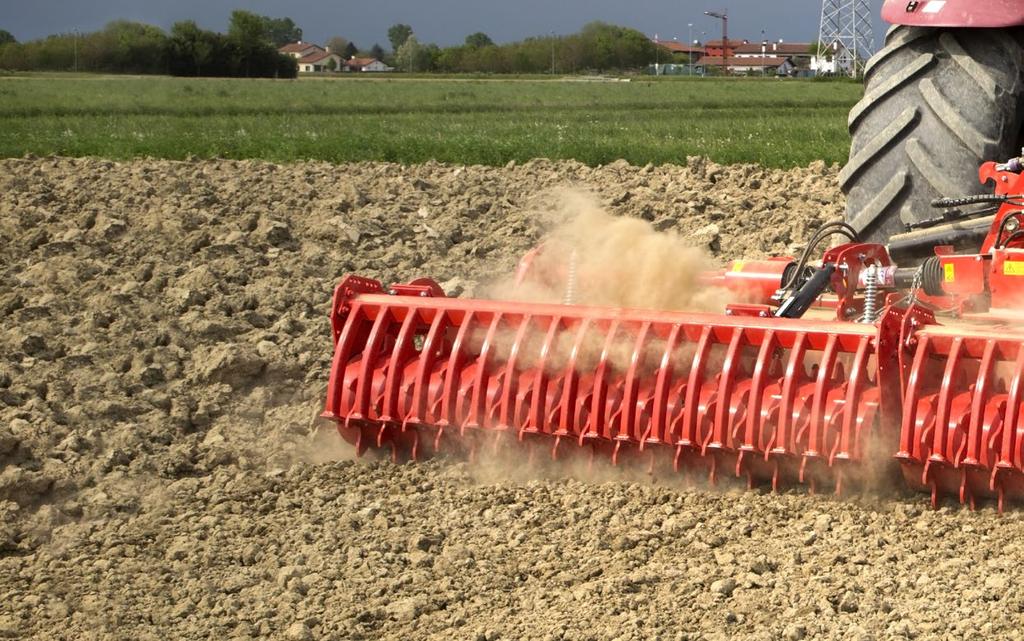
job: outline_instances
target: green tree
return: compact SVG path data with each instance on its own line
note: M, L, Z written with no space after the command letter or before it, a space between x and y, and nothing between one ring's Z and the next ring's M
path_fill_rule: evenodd
M265 22L265 27L268 37L275 47L279 48L289 43L300 41L303 35L303 30L296 25L292 19L287 17L281 18L276 18L262 17Z
M470 47L475 48L480 48L494 45L493 41L486 33L480 32L476 32L465 37L465 44Z
M412 37L413 31L411 26L406 24L398 23L390 27L388 31L388 37L392 46L392 50L397 54L400 48Z
M328 51L344 56L344 52L350 43L347 39L340 36L333 36L326 41L325 45Z
M228 33L228 37L237 43L242 43L252 46L271 42L267 18L245 10L234 10L231 15Z
M244 70L245 77L251 77L253 59L258 55L259 51L270 43L270 36L266 18L245 10L234 10L231 15L228 36L237 53L239 66Z
M337 71L338 67L336 60L332 57L328 58L328 62L326 64L327 69L330 71Z
M399 68L412 73L419 72L426 72L432 70L435 56L440 54L439 48L435 45L421 45L415 36L410 36L399 49L396 55L396 63Z
M190 64L194 69L196 76L201 76L205 67L211 62L216 44L216 40L220 35L200 29L194 21L189 20L176 23L172 26L169 46L172 58Z
M17 42L16 38L8 31L0 29L0 46L7 44L16 44Z
M357 55L359 51L357 46L353 43L349 42L344 50L344 55L347 60Z

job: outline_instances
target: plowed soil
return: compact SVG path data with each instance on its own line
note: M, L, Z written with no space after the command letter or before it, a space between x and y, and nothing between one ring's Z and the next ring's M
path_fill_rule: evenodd
M395 282L431 275L457 295L483 292L539 240L564 188L588 191L610 214L636 217L723 258L794 252L817 226L843 211L835 166L776 171L690 159L685 166L589 168L576 163L539 161L504 168L305 163L109 161L25 158L0 164L0 638L71 639L754 639L1022 638L1024 517L1020 511L929 509L926 496L869 496L847 499L688 485L679 479L604 468L560 472L504 460L481 465L448 460L403 466L361 459L316 421L332 353L327 311L333 286L347 271Z

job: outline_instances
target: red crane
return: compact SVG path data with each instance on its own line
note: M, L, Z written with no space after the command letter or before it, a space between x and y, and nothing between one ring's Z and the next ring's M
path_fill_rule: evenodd
M723 75L728 75L729 50L728 31L728 12L726 10L721 13L712 11L704 11L705 15L722 20L722 43L723 47L722 64Z

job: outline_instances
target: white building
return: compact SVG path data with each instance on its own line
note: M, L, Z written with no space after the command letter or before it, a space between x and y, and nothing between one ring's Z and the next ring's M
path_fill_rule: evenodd
M345 70L345 62L339 55L326 51L320 51L311 53L303 57L298 60L298 71L301 73L318 73Z
M317 45L301 41L290 43L279 48L279 52L293 57L298 60L317 52L324 52L325 49Z
M761 73L767 75L787 76L793 72L795 68L791 60L786 57L772 56L741 56L737 54L729 58L727 63L729 72L733 74L754 74ZM697 62L695 69L700 73L719 70L723 65L723 58L715 56L705 56Z
M358 72L386 72L393 71L393 68L388 66L379 60L374 58L359 58L353 57L344 63L349 71Z
M853 63L852 58L849 54L841 55L848 50L839 43L835 41L830 47L824 47L821 54L814 56L811 62L811 69L819 75L850 75Z

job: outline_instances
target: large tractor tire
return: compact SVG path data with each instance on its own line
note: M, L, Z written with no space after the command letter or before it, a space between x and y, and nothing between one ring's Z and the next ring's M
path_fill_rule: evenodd
M1021 128L1024 117L1024 37L1021 30L896 27L890 30L884 48L869 61L865 74L865 96L850 113L849 125L852 136L850 159L840 176L841 186L847 197L847 221L860 231L865 241L886 243L891 236L905 232L909 224L938 217L940 213L929 206L933 199L992 192L978 182L977 172L982 161L1002 160L1021 155ZM931 255L931 248L921 248L920 259Z

